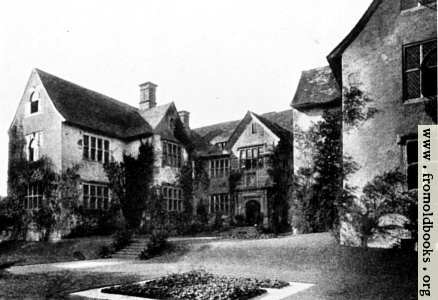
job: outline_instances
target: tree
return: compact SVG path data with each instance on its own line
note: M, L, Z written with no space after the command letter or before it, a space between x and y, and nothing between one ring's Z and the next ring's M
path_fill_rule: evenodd
M352 196L346 206L346 211L350 216L353 225L360 234L362 247L367 247L369 238L376 233L390 234L393 229L400 229L405 228L410 229L414 236L416 236L417 216L417 200L414 194L409 192L406 188L406 179L404 175L398 171L389 171L375 177L363 187L363 196L358 200ZM382 218L390 214L396 214L405 216L408 221L404 224L393 222L386 224L382 222Z
M268 174L272 177L273 185L271 191L271 227L274 232L277 233L283 232L289 228L289 218L288 214L289 210L289 201L292 182L292 171L290 167L290 162L292 158L291 149L292 145L290 141L282 137L275 148L271 157L271 166L268 170Z
M135 229L139 227L149 199L153 177L154 157L153 146L148 143L142 143L139 148L138 156L134 157L130 155L124 154L122 163L113 161L104 165L105 170L109 180L109 185L112 191L116 196L120 204L123 216L124 216L128 229Z
M190 218L193 214L193 190L194 186L193 169L190 162L181 167L180 173L178 179L179 183L182 188L183 200L183 206L185 217Z
M313 176L314 180L312 197L309 201L310 213L313 213L314 224L312 224L313 231L318 232L330 230L337 226L339 218L337 202L342 191L343 171L342 143L341 136L341 119L338 111L325 111L323 114L323 120L316 125L319 134L315 142L315 153L313 159L314 164L313 169Z

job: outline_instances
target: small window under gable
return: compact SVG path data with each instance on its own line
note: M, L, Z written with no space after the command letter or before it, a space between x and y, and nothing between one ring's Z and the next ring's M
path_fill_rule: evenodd
M30 96L29 103L30 108L29 109L30 114L34 114L39 112L40 108L39 106L41 101L40 100L40 94L38 90L36 90L32 92Z

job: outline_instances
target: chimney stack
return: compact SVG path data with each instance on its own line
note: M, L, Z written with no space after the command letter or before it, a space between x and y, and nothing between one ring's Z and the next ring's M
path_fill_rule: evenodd
M190 116L190 112L186 111L179 111L178 113L179 117L181 120L183 124L186 129L189 129L189 122Z
M140 102L139 106L140 110L146 110L152 108L156 106L156 89L157 85L151 82L146 82L144 83L139 85L140 89Z

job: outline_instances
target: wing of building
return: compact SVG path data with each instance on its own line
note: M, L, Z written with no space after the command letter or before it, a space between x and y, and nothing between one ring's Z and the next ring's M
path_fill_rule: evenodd
M369 101L353 108L364 117L360 121L352 122L345 118L342 127L342 139L343 157L351 157L360 168L343 183L356 188L355 196L360 198L363 187L375 177L389 171L398 171L406 175L406 188L412 190L417 189L417 124L436 124L437 120L436 98L437 84L436 78L437 26L436 1L400 0L374 0L357 24L327 57L330 66L303 72L294 98L291 104L294 111L295 137L294 146L295 172L312 164L311 155L305 146L310 142L302 139L303 133L319 120L324 110L339 110L340 114L353 107L349 95L359 92ZM351 234L354 230L350 227L344 229L341 236L343 243L359 245L358 235ZM374 113L367 115L371 108Z

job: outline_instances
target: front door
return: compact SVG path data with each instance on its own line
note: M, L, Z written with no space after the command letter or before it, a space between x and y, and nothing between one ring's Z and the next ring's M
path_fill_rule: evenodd
M260 203L255 200L251 200L246 203L245 209L246 221L246 222L248 226L252 226L256 224L259 224L261 220L261 210Z

